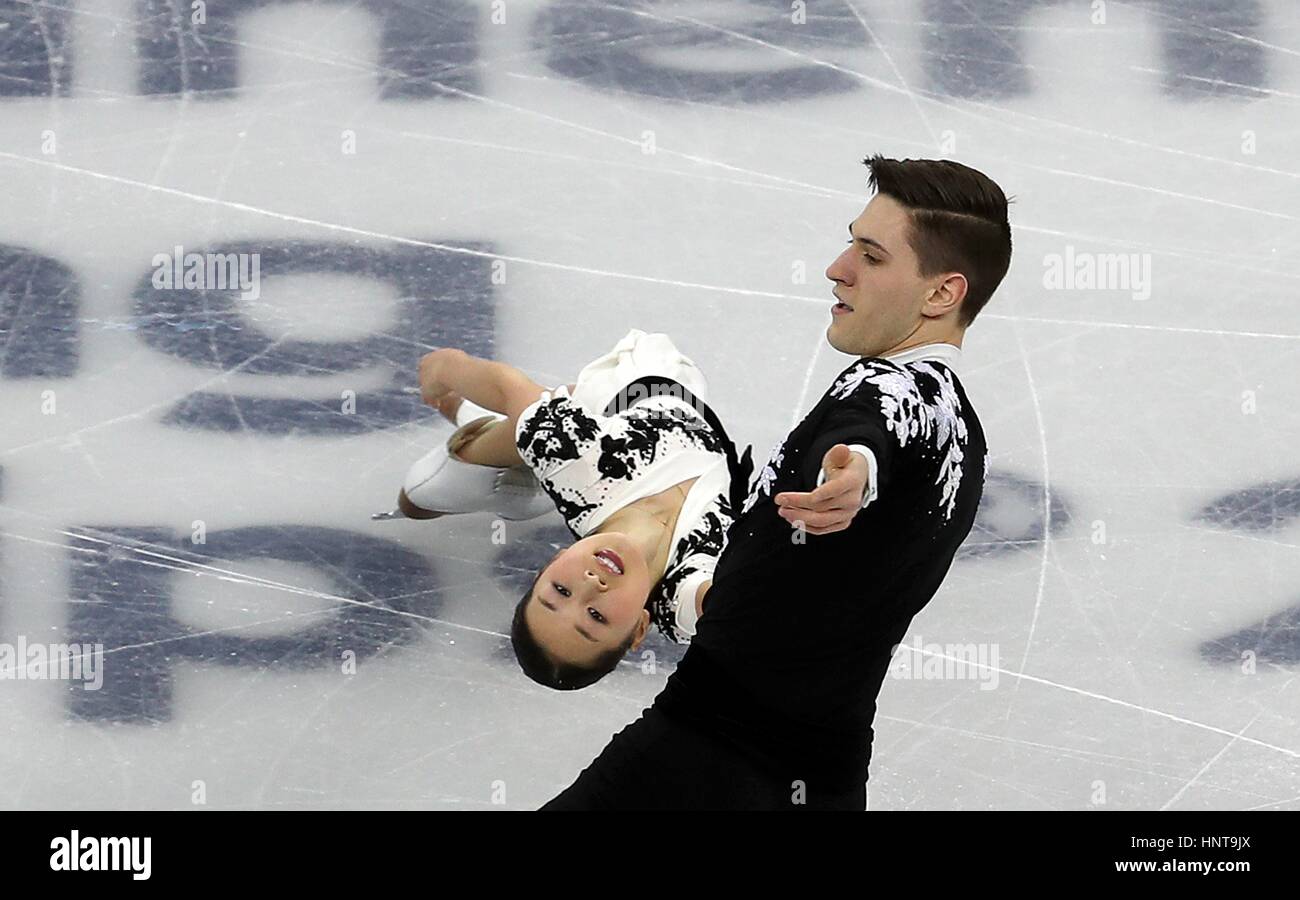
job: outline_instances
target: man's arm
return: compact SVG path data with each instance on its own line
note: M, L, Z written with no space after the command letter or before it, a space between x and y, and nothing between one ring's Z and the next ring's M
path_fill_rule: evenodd
M872 480L872 470L867 456L842 444L836 444L825 454L822 464L822 483L811 492L781 492L774 497L780 515L793 524L802 522L807 533L818 535L836 532L846 529L871 496L867 489Z

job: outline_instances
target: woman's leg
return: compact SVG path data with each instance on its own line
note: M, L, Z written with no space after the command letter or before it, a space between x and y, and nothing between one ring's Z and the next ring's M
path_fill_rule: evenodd
M512 417L485 424L477 431L467 434L464 441L456 443L449 448L452 454L463 461L479 465L495 467L512 467L524 463L515 444L515 432L518 418Z

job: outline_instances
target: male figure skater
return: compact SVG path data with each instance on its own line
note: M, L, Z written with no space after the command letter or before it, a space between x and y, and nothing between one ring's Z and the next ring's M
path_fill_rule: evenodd
M661 693L639 719L616 734L592 764L543 809L864 809L876 700L896 644L939 587L975 518L986 471L985 436L958 376L963 336L1005 275L1012 255L1006 196L999 186L979 171L947 160L896 160L875 156L865 161L875 195L849 228L848 247L826 270L836 300L826 338L835 349L858 356L760 470L728 536L689 649Z

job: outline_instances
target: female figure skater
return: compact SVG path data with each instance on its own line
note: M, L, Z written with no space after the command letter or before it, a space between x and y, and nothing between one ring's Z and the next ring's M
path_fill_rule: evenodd
M652 622L672 641L685 642L693 635L717 560L752 471L749 447L742 459L706 401L707 386L702 372L664 336L633 329L608 353L582 369L575 384L548 390L510 366L446 348L426 355L420 362L421 396L459 426L450 439L411 467L398 498L399 511L411 519L488 510L508 519L528 519L557 508L577 541L547 562L516 607L510 637L522 670L537 682L561 690L582 688L599 680L642 642Z

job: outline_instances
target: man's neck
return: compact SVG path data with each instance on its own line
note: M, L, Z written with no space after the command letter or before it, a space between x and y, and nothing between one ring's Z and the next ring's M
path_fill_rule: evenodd
M883 352L879 356L886 357L921 346L938 343L946 343L961 348L965 330L955 330L947 329L941 332L930 334L915 333L899 344Z
M943 335L931 335L919 340L917 335L913 335L911 339L901 342L897 346L877 355L900 365L920 360L933 360L941 362L954 371L959 368L962 351L960 346L961 334L948 333Z

